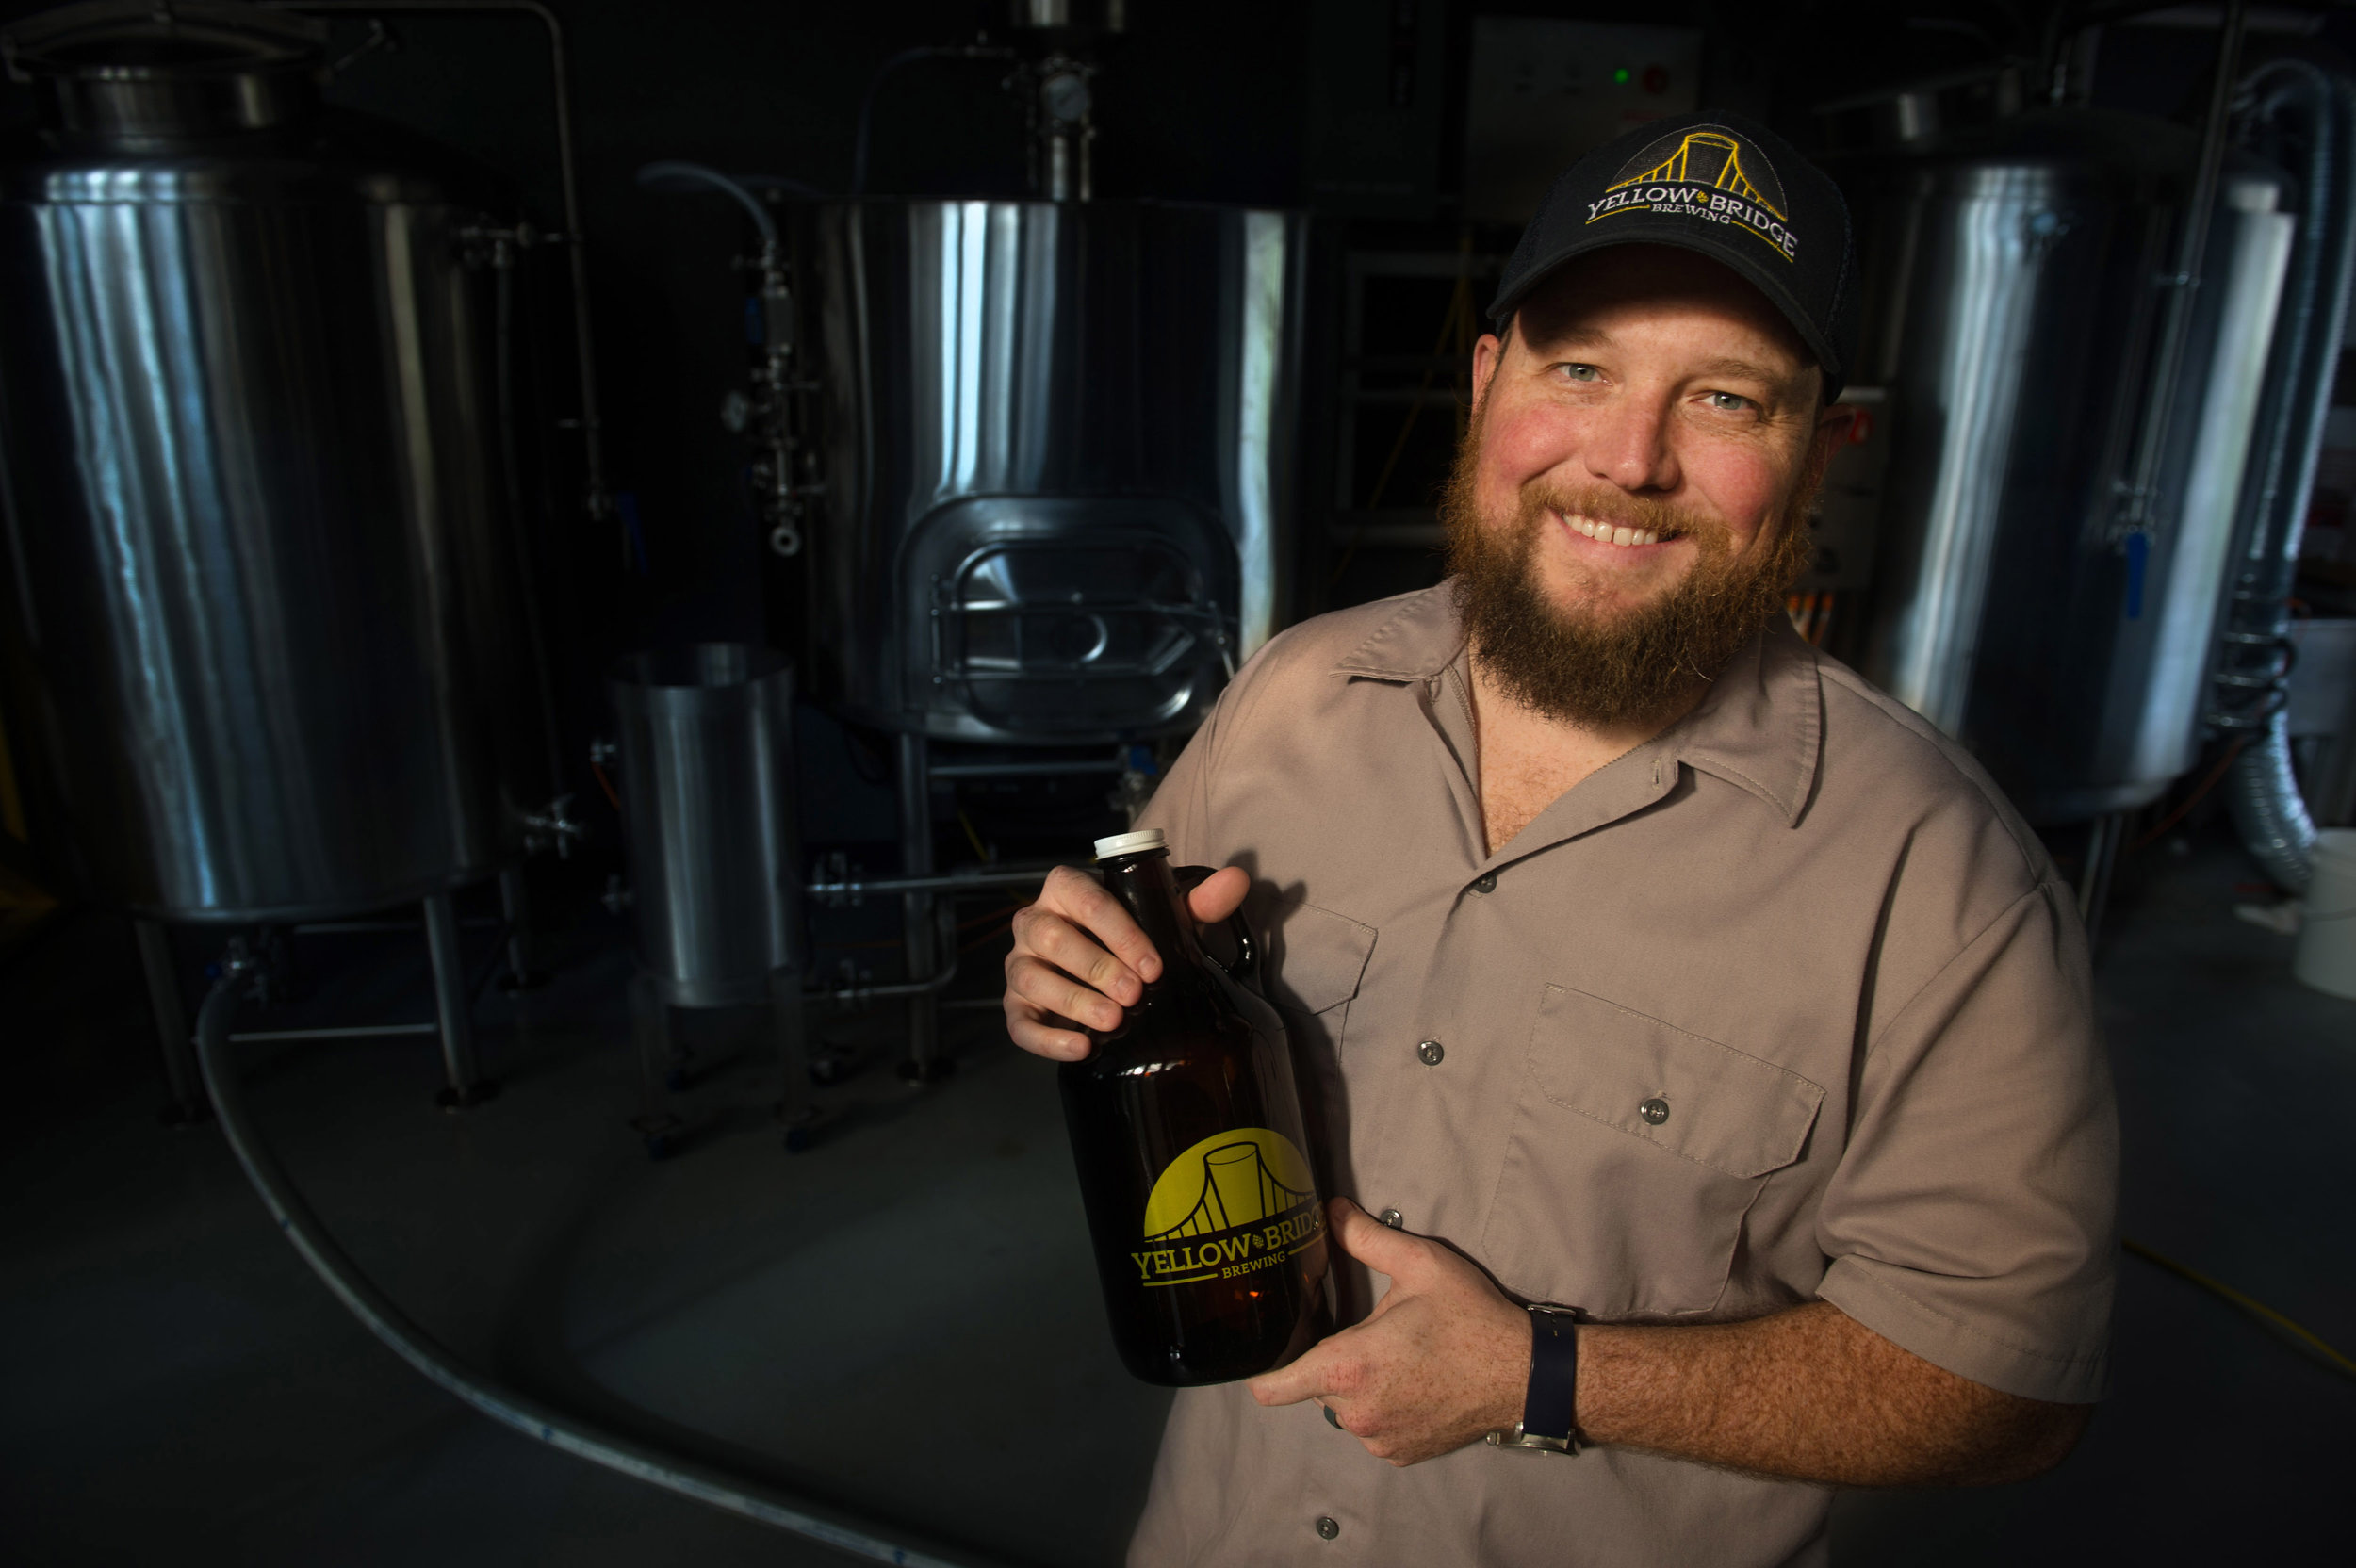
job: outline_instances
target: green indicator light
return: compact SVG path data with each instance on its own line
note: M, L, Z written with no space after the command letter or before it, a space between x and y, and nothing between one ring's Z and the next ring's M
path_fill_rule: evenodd
M1630 72L1625 68L1616 68L1612 74L1612 78L1615 85L1625 85L1630 80Z

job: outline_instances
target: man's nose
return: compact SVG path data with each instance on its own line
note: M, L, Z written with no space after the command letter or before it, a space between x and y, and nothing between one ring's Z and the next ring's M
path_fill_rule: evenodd
M1677 487L1679 473L1670 439L1669 412L1664 401L1626 396L1596 411L1587 433L1586 463L1593 475L1631 493L1672 491Z

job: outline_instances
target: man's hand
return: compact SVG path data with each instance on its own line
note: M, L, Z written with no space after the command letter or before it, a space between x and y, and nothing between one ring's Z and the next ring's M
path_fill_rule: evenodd
M1372 1454L1400 1467L1447 1453L1521 1419L1532 1353L1529 1314L1503 1296L1476 1266L1445 1246L1387 1228L1348 1200L1336 1198L1329 1205L1330 1234L1343 1250L1392 1282L1366 1321L1327 1338L1286 1367L1252 1380L1251 1391L1263 1407L1316 1399Z
M1038 901L1019 912L1012 923L1014 946L1006 963L1007 985L1004 1004L1009 1036L1019 1047L1053 1060L1077 1061L1087 1057L1093 1046L1082 1029L1110 1030L1120 1025L1123 1008L1140 1000L1144 985L1161 975L1161 958L1121 905L1094 879L1072 868L1059 867L1051 873ZM1220 869L1190 893L1189 908L1199 923L1223 922L1241 906L1251 882L1239 867Z

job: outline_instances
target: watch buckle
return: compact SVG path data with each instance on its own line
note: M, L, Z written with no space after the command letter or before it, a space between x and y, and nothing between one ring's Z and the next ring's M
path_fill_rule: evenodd
M1576 1435L1553 1436L1527 1432L1524 1424L1517 1422L1511 1429L1493 1429L1486 1434L1486 1440L1491 1446L1555 1453L1575 1457L1580 1450L1580 1445Z

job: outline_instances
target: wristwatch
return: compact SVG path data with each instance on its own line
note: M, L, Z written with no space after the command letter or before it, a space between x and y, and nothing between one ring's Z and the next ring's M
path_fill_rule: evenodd
M1522 1421L1509 1430L1491 1430L1486 1437L1491 1446L1576 1455L1581 1446L1576 1429L1577 1315L1576 1309L1541 1305L1529 1308L1532 1332L1532 1356Z

